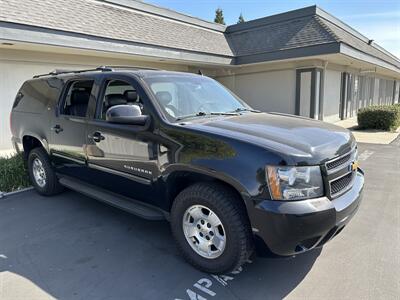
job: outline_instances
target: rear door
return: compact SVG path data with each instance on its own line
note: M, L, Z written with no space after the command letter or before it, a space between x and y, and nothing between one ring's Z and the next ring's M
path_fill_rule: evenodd
M95 101L93 100L95 93L95 82L94 78L88 77L79 77L68 81L60 98L56 112L50 126L51 130L50 151L52 159L56 166L58 172L75 177L85 178L84 171L86 168L86 152L85 154L86 143L87 117L89 109L89 103Z
M138 104L142 109L142 114L150 114L148 106L150 104L145 92L137 81L129 76L113 74L108 74L103 78L95 112L93 119L89 120L87 130L87 152L89 170L92 174L93 183L119 194L152 204L157 204L157 190L156 180L159 174L158 161L158 137L153 131L152 127L121 124L114 124L106 122L105 116L106 110L115 105L126 104Z

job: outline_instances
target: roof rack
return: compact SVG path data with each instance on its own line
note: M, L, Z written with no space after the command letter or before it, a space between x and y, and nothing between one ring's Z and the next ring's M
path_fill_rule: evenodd
M86 72L97 71L103 71L101 72L108 71L113 71L113 69L103 66L98 67L93 69L73 70L69 70L57 69L49 73L37 75L33 76L33 78L37 78L47 76L54 76L64 74L70 74L70 73L74 74Z
M112 70L119 69L127 69L144 70L159 70L161 69L147 67L137 66L102 66L104 67L114 69Z
M37 75L33 76L33 78L37 78L47 76L54 76L64 74L75 74L87 72L102 71L100 72L110 71L108 72L115 71L115 69L130 69L141 70L139 69L146 70L159 70L155 68L151 68L136 66L99 66L99 67L91 69L73 70L56 69L53 71L49 73Z

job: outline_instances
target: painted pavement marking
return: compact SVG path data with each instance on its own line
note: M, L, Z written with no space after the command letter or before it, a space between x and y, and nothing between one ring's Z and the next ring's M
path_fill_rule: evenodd
M208 278L202 278L192 285L195 289L186 289L186 293L190 300L207 300L207 296L216 297L216 292L211 289L212 285L213 285L213 281ZM244 270L240 266L238 269L232 272L228 275L210 275L215 281L220 284L224 287L228 287L228 281L234 280L236 275L240 274ZM253 263L249 259L246 263ZM175 300L183 300L179 298L175 298Z
M360 154L358 159L361 161L364 161L368 159L374 152L375 151L366 150L364 151Z

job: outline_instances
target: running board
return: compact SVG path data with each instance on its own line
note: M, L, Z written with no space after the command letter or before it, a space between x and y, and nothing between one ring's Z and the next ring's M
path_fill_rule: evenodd
M88 184L77 179L63 176L59 178L59 183L64 186L70 189L108 204L115 207L119 208L128 212L148 220L162 220L166 219L166 215L162 210L139 201L116 194L95 186Z

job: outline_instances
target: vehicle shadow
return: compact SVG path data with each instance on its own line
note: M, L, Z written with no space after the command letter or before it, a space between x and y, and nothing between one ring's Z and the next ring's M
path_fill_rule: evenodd
M281 299L285 297L301 283L311 269L321 252L321 247L293 257L274 257L268 258L255 255L251 258L251 263L245 264L241 273L237 275L233 275L234 279L227 286L235 297L242 299Z
M38 196L33 190L8 197L0 202L0 277L3 281L3 288L0 292L0 299L12 299L18 296L41 299L51 298L70 299L189 299L187 289L195 290L194 284L200 279L205 277L212 280L215 295L214 299L229 299L233 297L243 299L283 298L299 284L311 268L320 251L315 251L293 258L252 258L253 262L244 266L241 274L229 275L232 279L224 286L213 276L197 271L185 262L178 252L170 233L169 224L165 221L146 221L114 208L73 192L67 192L52 198ZM211 298L198 289L196 293L206 298Z

